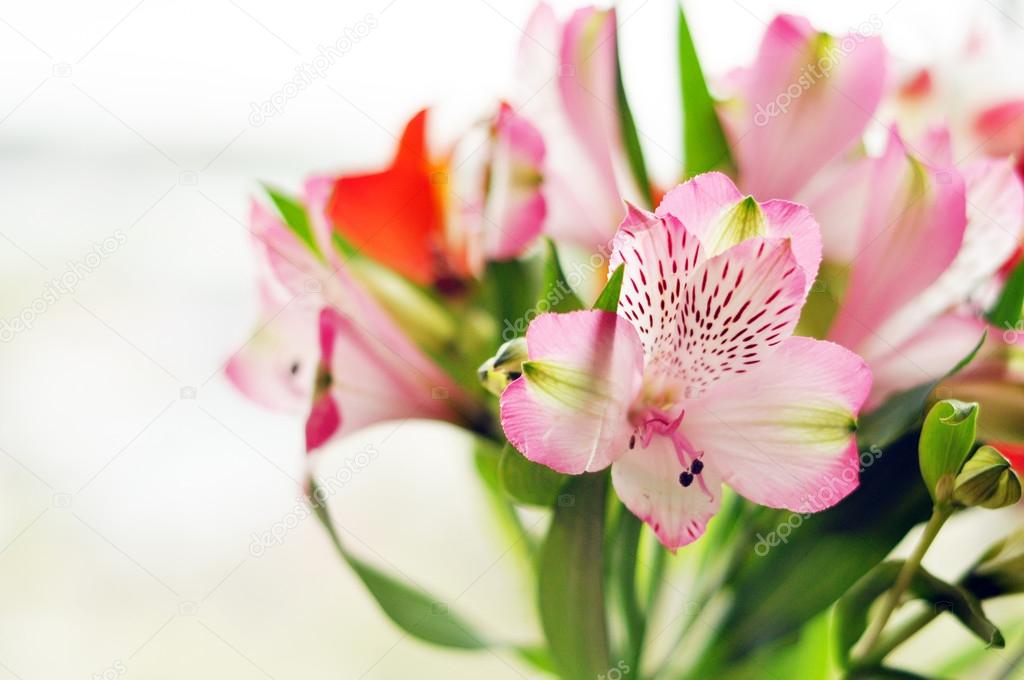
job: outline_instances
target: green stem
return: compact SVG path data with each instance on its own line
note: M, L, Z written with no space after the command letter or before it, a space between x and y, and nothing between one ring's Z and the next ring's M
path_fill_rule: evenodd
M615 558L618 562L616 569L618 579L617 590L626 626L627 652L629 656L629 668L637 668L645 635L646 621L645 616L640 607L637 591L636 574L639 555L639 542L643 523L630 512L624 511L618 523L618 538Z
M865 639L862 656L866 658L874 654L882 632L886 624L898 605L901 598L911 583L913 578L921 563L923 557L933 542L942 526L952 513L948 507L936 505L933 509L932 515L925 527L924 532L911 555L904 563L897 577L895 584L888 592L879 616L874 619Z
M929 608L905 623L891 634L881 639L869 655L865 655L858 663L858 666L869 667L880 665L885 658L896 648L926 626L939 615L940 610L933 608Z

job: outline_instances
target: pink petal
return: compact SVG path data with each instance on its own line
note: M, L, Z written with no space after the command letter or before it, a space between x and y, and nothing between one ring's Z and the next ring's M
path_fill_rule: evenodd
M576 134L593 168L597 171L603 187L613 189L618 185L608 146L617 144L619 135L615 73L616 63L616 19L614 10L602 11L591 6L576 11L565 26L560 52L560 75L558 82L564 107L570 126Z
M317 345L316 336L316 310L308 307L300 300L277 302L263 283L263 308L261 321L256 332L228 361L225 369L227 377L235 387L251 400L269 409L297 413L303 412L308 407L316 368Z
M624 267L623 285L618 308L620 314L631 321L639 334L648 361L655 361L658 351L671 352L671 347L660 348L667 340L676 336L678 318L681 312L683 286L690 272L704 259L699 240L671 215L661 218L629 205L627 214L614 241L614 247L609 265L613 272L621 263Z
M791 333L800 315L806 288L804 276L798 265L788 240L755 238L749 239L700 265L692 274L684 287L682 313L679 318L677 332L663 341L658 352L660 368L679 379L687 396L695 396L722 379L751 372L769 356Z
M673 551L694 541L702 535L709 520L719 509L721 498L721 476L712 464L706 464L693 484L684 488L679 481L680 465L673 442L667 436L654 436L646 449L639 445L628 451L612 465L612 481L617 494L627 508L651 527L663 545Z
M735 244L739 230L735 220L735 210L744 197L729 178L722 173L713 172L700 175L670 190L665 196L655 212L658 216L672 215L684 224L688 230L697 235L708 255L716 255ZM785 201L772 200L756 205L763 222L761 231L749 235L791 239L795 256L805 275L806 285L810 286L816 277L822 250L820 230L813 216L805 207Z
M859 156L844 162L835 162L820 172L798 195L797 200L807 206L820 226L824 257L834 263L847 264L857 256L858 246L865 213L871 201L871 180L875 160Z
M410 418L429 418L452 421L457 420L452 401L457 396L449 391L449 381L435 368L425 372L398 349L392 347L355 319L341 314L333 308L325 307L320 314L321 368L331 376L327 394L338 413L342 426L330 434L347 434L377 422ZM324 416L329 423L329 408L323 405L325 395L317 395L310 416L315 422L307 427L319 431L317 418ZM327 441L314 438L320 445Z
M487 260L509 259L521 255L540 233L547 210L545 199L541 192L541 181L544 170L545 146L538 130L526 119L515 112L506 104L502 104L495 125L494 151L490 167L489 187L483 224L484 239L483 252Z
M508 440L529 459L562 472L573 474L604 469L625 450L632 428L628 419L629 409L641 386L643 354L639 339L627 321L614 314L598 311L582 311L565 314L547 314L537 317L528 328L527 339L530 361L524 364L524 375L507 387L501 398L501 422Z
M775 19L767 30L741 96L746 106L746 118L740 126L732 130L734 154L740 169L742 187L755 195L766 198L793 198L818 170L850 146L859 138L880 101L885 80L885 51L880 39L853 34L832 38L819 33L804 18L782 15Z
M328 392L314 401L305 425L306 452L312 451L324 445L337 433L342 424L340 411L336 402Z
M1024 216L1024 190L1009 160L985 159L965 166L967 223L961 247L950 265L929 287L893 315L888 321L875 331L876 338L882 340L865 346L865 351L873 353L899 344L949 310L968 301L993 278L1018 247Z
M870 187L871 200L860 236L859 251L854 261L845 297L830 334L830 338L846 346L870 352L863 344L877 341L874 332L892 315L930 286L950 265L962 243L966 220L964 185L962 177L952 167L940 168L929 166L908 154L897 133L893 130L884 156L874 160Z
M853 435L856 416L870 389L871 375L863 360L837 344L794 336L784 342L770 360L748 374L722 381L700 399L687 403L681 430L721 473L725 482L745 497L759 504L802 512L818 511L837 503L858 485L858 455Z
M949 314L939 318L931 320L916 333L897 345L880 351L875 355L865 357L870 363L874 377L874 386L868 408L874 408L896 393L940 378L971 352L985 332L986 324L977 318L959 314Z
M313 281L319 286L323 265L305 243L299 240L277 215L268 208L254 201L251 206L250 215L250 230L254 237L257 250L272 276L294 294L300 294L308 292Z
M521 90L512 103L540 130L546 149L543 191L547 205L545 229L552 237L593 251L603 249L613 234L621 215L620 194L635 199L638 194L629 175L618 124L615 72L616 47L614 10L579 9L564 26L560 26L549 6L541 2L531 16L519 48L516 70Z

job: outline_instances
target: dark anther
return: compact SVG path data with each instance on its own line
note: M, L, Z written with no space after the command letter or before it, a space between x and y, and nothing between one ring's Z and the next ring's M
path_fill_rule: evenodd
M293 376L298 374L300 367L299 361L294 361L290 366L290 372Z
M694 476L688 471L682 471L679 476L679 482L683 487L687 487L691 485L694 480Z
M691 465L691 470L694 475L700 474L703 470L704 466L703 462L699 459L695 459Z
M634 433L630 438L629 443L628 445L630 450L634 449L636 441L636 436Z

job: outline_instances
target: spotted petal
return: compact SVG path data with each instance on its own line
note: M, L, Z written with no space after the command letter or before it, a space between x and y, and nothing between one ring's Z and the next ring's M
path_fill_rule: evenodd
M708 260L694 271L684 287L682 311L678 321L678 330L671 342L662 344L656 352L659 366L678 378L687 397L697 395L725 376L747 374L764 361L791 333L799 317L806 290L804 275L798 265L789 240L752 238Z
M665 196L655 212L660 216L673 215L701 240L706 256L716 255L748 238L759 237L791 238L794 255L804 272L806 284L809 288L815 279L821 258L822 247L819 227L811 213L804 207L787 201L775 200L759 203L749 196L744 197L729 178L721 173L713 172L700 175L670 190Z
M614 247L610 262L611 270L624 265L623 285L618 308L620 314L631 321L639 334L648 361L654 360L658 352L674 346L682 304L683 285L691 272L705 259L699 240L672 215L659 217L630 205L614 241Z
M679 480L681 469L674 444L668 436L654 436L646 448L639 445L630 450L612 465L612 481L617 494L627 508L651 527L661 543L671 550L691 543L702 535L709 520L719 509L721 498L721 476L712 464L708 463L690 485L683 487Z

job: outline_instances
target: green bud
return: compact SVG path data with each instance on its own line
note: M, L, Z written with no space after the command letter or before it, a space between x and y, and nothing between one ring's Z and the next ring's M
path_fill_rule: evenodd
M960 471L975 442L978 405L951 399L937 402L926 415L919 442L919 461L921 473L929 492L936 503L942 505L950 501L953 488L952 480Z
M963 466L956 478L953 493L954 500L959 504L969 507L979 506L994 509L1014 504L1020 500L1022 493L1021 483L1008 461L992 446L982 446Z
M478 370L478 377L485 388L494 395L499 396L510 383L521 376L523 371L522 365L524 361L528 360L526 338L516 338L501 345L496 354L481 365Z

